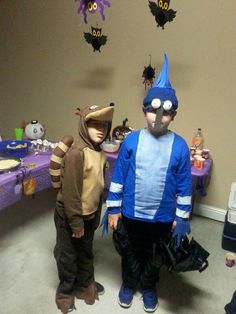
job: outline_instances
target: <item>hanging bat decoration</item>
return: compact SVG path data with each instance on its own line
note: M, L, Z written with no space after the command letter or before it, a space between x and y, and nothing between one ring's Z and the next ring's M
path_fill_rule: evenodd
M145 90L147 86L152 86L154 78L155 78L155 67L154 69L151 65L151 55L149 55L150 57L150 63L146 68L145 66L143 72L142 76L144 80L143 79L143 84L145 84Z
M157 5L155 2L149 1L149 7L151 11L151 12L155 17L155 19L157 23L157 27L161 26L163 30L164 29L164 25L168 22L170 22L175 18L176 14L177 11L175 11L171 9L169 9L170 0L157 0Z
M102 18L103 22L105 19L104 10L104 6L110 7L110 4L108 0L74 0L79 2L78 15L82 10L84 21L87 25L87 12L89 12L91 14L95 14L98 9L100 10L100 14Z
M103 35L102 34L102 28L96 28L92 26L91 27L91 33L85 33L84 31L84 37L86 41L87 42L92 45L94 53L96 51L102 52L100 50L100 48L101 46L106 44L107 40L107 36Z

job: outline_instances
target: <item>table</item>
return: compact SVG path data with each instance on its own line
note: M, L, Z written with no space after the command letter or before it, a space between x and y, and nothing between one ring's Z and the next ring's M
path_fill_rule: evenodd
M201 169L197 169L197 168L193 166L191 167L192 183L192 187L193 195L199 194L199 195L203 197L207 195L206 189L210 182L211 177L211 173L213 162L213 160L209 158L204 161L204 167Z
M31 153L22 159L22 166L15 171L0 174L0 209L8 206L20 200L24 195L24 191L20 188L23 181L30 178L34 178L36 185L34 193L36 193L51 186L51 180L49 172L49 166L51 154L50 152L48 153L43 153L36 155Z
M213 162L210 158L205 160L203 169L197 169L197 168L193 166L191 167L192 183L192 209L194 206L194 204L196 196L199 195L203 197L207 195L206 189L210 181L211 175L211 171ZM116 153L106 153L108 164L108 168L106 172L105 183L105 189L109 190L109 186L111 181L112 173L118 154ZM193 213L193 208L192 211Z
M195 200L197 195L203 197L207 195L206 189L210 182L211 176L211 172L212 168L213 160L209 158L204 161L204 167L201 169L197 169L197 168L193 166L191 167L192 183L192 205L191 218L194 210Z
M7 173L0 174L0 209L8 206L20 200L24 195L22 189L20 192L16 187L19 180L20 184L24 180L31 177L35 179L36 183L35 193L44 189L51 187L51 180L49 172L49 168L51 153L40 153L37 155L31 153L25 157L22 161L22 167L15 171ZM191 170L192 176L193 203L197 194L201 196L206 196L206 189L211 177L212 159L207 159L205 162L204 168L199 170L192 166ZM113 169L118 155L117 153L106 153L108 164L108 168L106 172L105 179L105 190L108 190L110 185L112 174Z

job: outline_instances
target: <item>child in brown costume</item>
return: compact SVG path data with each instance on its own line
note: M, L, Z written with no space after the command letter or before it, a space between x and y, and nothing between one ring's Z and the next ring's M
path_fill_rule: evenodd
M103 286L94 280L93 252L92 250L94 233L99 224L102 205L102 195L104 187L104 172L106 160L105 155L101 150L100 144L109 136L114 108L112 103L110 106L102 106L92 105L76 112L79 116L79 136L78 141L74 143L62 159L61 168L61 186L57 195L57 201L55 211L55 222L57 234L56 247L55 245L54 254L57 264L59 278L60 282L56 294L56 303L58 308L64 313L68 313L74 309L74 297L82 299L88 304L93 304L100 294L104 292Z

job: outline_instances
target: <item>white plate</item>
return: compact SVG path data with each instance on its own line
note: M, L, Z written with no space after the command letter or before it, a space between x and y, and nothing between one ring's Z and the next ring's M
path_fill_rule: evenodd
M21 160L17 158L0 158L0 172L4 172L12 170L16 170L20 165L21 164Z

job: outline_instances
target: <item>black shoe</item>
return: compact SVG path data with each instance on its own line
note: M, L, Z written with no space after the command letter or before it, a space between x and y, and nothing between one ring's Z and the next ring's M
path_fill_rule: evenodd
M105 293L105 289L104 289L103 285L99 284L101 283L95 282L97 290L98 295L103 295Z
M76 310L76 308L74 304L72 304L69 308L67 313L69 313L75 310Z

